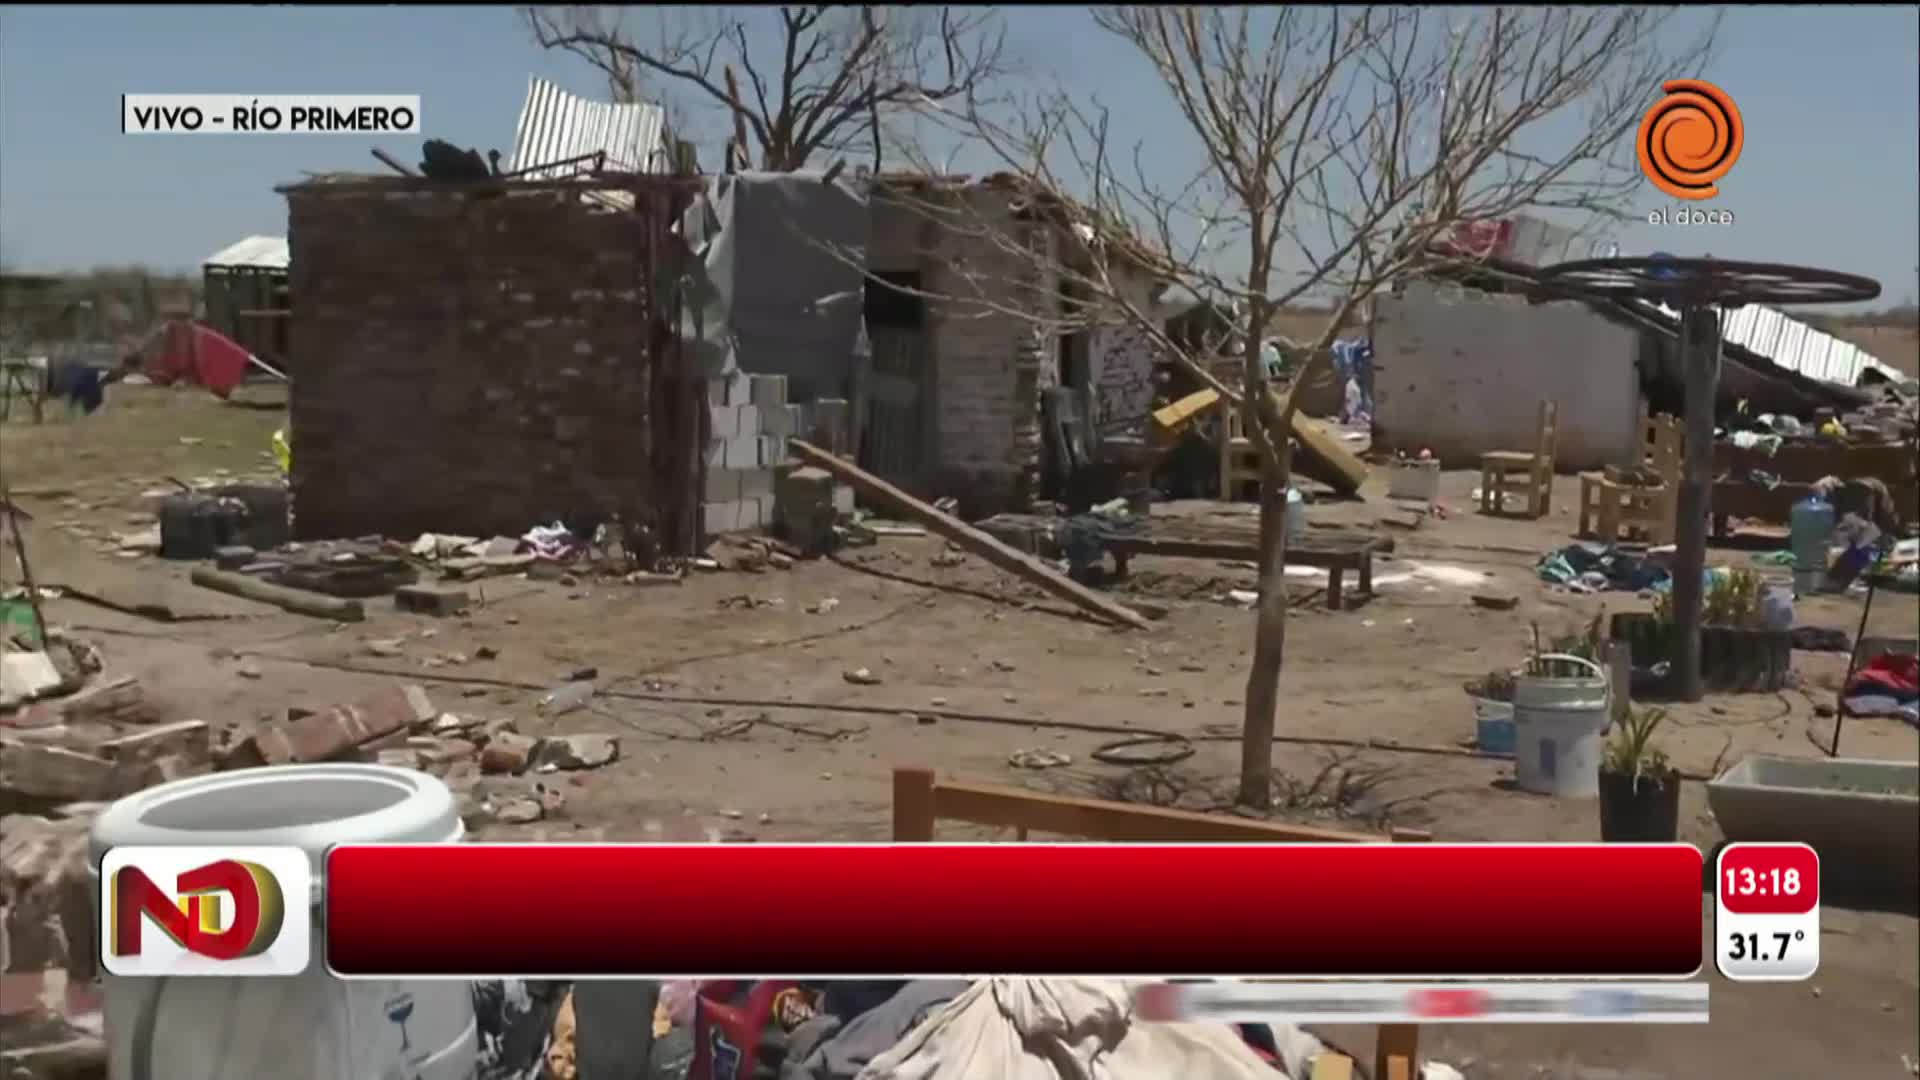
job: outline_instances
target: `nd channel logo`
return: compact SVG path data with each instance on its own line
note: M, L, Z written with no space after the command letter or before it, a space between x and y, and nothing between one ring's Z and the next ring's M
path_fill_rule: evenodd
M106 971L118 976L282 976L300 974L310 966L312 865L298 848L117 847L106 852L102 862L101 893L102 960Z

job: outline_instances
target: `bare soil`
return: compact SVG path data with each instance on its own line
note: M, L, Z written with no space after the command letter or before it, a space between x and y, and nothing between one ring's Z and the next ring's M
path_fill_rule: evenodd
M1206 561L1140 558L1123 590L1149 595L1168 611L1150 632L1121 632L1091 623L971 557L952 565L941 540L899 537L785 570L700 574L675 587L583 578L572 584L499 578L479 586L482 602L465 618L434 620L371 603L367 623L339 626L210 595L185 583L186 567L118 554L112 534L134 530L165 477L241 476L267 469L268 438L285 414L220 404L195 391L116 386L108 409L83 421L0 426L6 479L35 517L28 538L42 585L160 599L191 619L164 624L69 597L49 604L49 616L101 644L112 670L137 675L180 713L241 727L286 704L327 704L397 680L423 683L446 711L513 717L525 732L615 732L625 741L617 763L570 778L564 815L531 827L490 827L494 839L647 838L702 824L764 840L886 839L893 767L926 764L954 777L1222 810L1231 794L1252 614L1216 597L1252 584L1252 568ZM1601 611L1647 610L1650 601L1630 594L1578 595L1543 585L1531 569L1540 553L1569 541L1577 480L1562 478L1555 513L1539 522L1490 519L1471 512L1471 473L1443 476L1444 519L1396 531L1397 555L1377 565L1378 594L1351 610L1328 613L1303 575L1289 632L1280 729L1288 739L1343 739L1458 748L1473 734L1462 682L1520 659L1530 624L1569 631ZM1920 926L1911 914L1827 909L1819 976L1804 985L1713 984L1713 1023L1703 1026L1431 1026L1421 1050L1476 1077L1901 1077L1903 1056L1920 1057ZM1516 792L1510 763L1467 756L1347 749L1301 741L1276 745L1283 817L1424 828L1445 840L1597 840L1596 807ZM1680 770L1704 776L1750 752L1817 757L1847 656L1797 652L1798 689L1673 706L1666 744ZM1061 721L1178 732L1198 741L1195 757L1158 771L1100 765L1090 755L1108 736L1048 726ZM1920 732L1891 719L1848 719L1844 755L1911 760L1920 755ZM599 691L590 708L548 719L534 709L539 694L585 666L599 669ZM1311 521L1352 526L1406 515L1370 485L1366 501L1317 502ZM1855 631L1858 598L1821 597L1800 605L1800 622ZM1686 785L1682 838L1708 848L1720 840L1699 783ZM1920 620L1910 597L1882 597L1870 633L1914 635ZM1069 754L1072 764L1039 772L1010 767L1009 755L1036 746ZM1517 596L1508 612L1473 605L1474 592ZM371 655L368 641L401 639L400 657ZM1715 551L1727 565L1755 565L1751 551ZM842 673L866 667L879 685L851 685ZM1459 570L1487 574L1484 584L1452 584ZM1367 1046L1363 1033L1333 1032L1350 1046ZM931 716L934 708L975 714L972 720Z

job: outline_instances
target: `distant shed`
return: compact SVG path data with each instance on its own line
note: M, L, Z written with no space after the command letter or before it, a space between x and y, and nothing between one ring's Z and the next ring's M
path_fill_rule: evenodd
M290 351L289 240L284 236L250 236L207 257L203 262L205 319L208 324L258 356L284 371Z

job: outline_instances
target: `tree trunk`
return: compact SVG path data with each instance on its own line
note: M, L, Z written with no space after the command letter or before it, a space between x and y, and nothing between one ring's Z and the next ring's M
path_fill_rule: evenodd
M1261 491L1259 581L1254 644L1246 692L1246 712L1243 724L1240 803L1264 811L1272 808L1272 749L1277 723L1279 681L1282 673L1289 602L1285 576L1293 442L1286 432L1292 413L1292 396L1289 392L1275 432L1269 432L1276 461L1263 461Z
M1286 506L1287 478L1269 463L1263 463L1259 523L1259 578L1254 643L1245 694L1239 803L1265 811L1272 806L1272 749L1278 709L1278 686L1283 664L1288 599L1285 580Z

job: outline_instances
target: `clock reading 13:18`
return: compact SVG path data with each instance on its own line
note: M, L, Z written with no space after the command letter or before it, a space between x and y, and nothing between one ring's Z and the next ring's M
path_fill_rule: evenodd
M1723 977L1741 981L1808 979L1817 970L1819 950L1819 862L1817 853L1805 844L1737 843L1723 847L1716 866L1716 959Z

